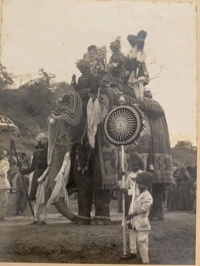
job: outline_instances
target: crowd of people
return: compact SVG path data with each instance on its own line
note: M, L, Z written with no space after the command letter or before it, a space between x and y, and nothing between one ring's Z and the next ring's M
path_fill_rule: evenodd
M44 172L47 166L47 137L42 133L37 136L38 146L36 146L30 163L25 153L21 153L18 159L16 156L16 151L12 149L9 157L7 157L4 150L0 148L0 220L2 221L6 220L5 217L7 201L7 191L9 191L16 194L15 209L15 216L25 211L28 199L36 202L34 206L34 221L30 224L46 224L45 220L46 216L46 205L37 207L37 198L38 180ZM131 196L129 204L126 203L126 219L129 235L130 254L129 254L128 258L133 259L137 257L137 244L144 265L149 263L148 248L148 235L151 227L148 219L153 200L151 195L148 191L153 179L153 175L150 173L142 171L142 166L143 160L139 154L135 153L131 157L132 172L128 176L125 183L125 187L122 187L121 181L119 179L119 190L125 194ZM195 209L196 191L196 168L190 166L186 167L182 166L182 167L174 169L174 175L175 183L168 186L165 191L166 205L169 210L188 210ZM33 173L32 181L29 174Z
M188 210L192 210L196 213L196 188L197 166L193 167L191 166L183 166L179 167L174 167L174 177L175 183L166 186L164 195L165 199L165 206L169 211ZM7 178L8 182L6 185L6 190L9 190L9 194L16 194L15 207L15 216L24 213L27 205L27 191L29 196L31 191L31 185L33 174L31 163L24 152L21 153L17 161L14 150L11 150L10 155L11 156L7 156L7 152L3 150L3 158L2 160L7 162L8 164ZM36 190L34 187L37 183L32 188L32 194L34 189L34 195ZM1 220L5 219L1 211ZM35 152L40 148L35 145ZM24 173L23 178L19 170L19 169ZM118 211L121 212L121 203L119 208L118 206ZM0 190L2 185L2 181L0 184ZM35 201L35 195L34 198L30 198ZM31 162L33 159L32 155ZM30 174L25 174L28 172ZM2 194L1 197L2 200Z
M1 172L2 178L4 174L4 179L1 179L0 187L3 191L4 189L3 194L7 193L8 190L10 194L14 194L16 195L15 200L15 215L18 215L24 213L27 203L28 192L30 184L30 177L27 175L22 176L20 172L20 169L24 169L28 167L30 164L29 160L24 152L19 155L18 161L15 154L15 150L11 150L10 155L11 156L7 157L7 152L3 150L1 150L2 157L1 162L7 167L3 167L5 168L1 170L2 174ZM7 201L5 198L7 199L7 195L4 199L4 203L5 204L1 204L1 210L2 208L0 220L5 220L5 214ZM6 175L7 176L7 180L5 182L5 180Z
M180 166L182 167L174 168L174 175L175 183L168 186L166 188L165 192L166 198L165 202L166 206L169 211L184 210L191 210L196 211L196 184L197 170L197 166L194 167L190 166L184 167L186 166Z
M26 208L28 199L34 201L36 200L36 193L38 185L37 179L38 179L47 167L47 137L42 133L40 133L37 138L38 144L35 148L35 150L31 158L31 163L24 152L18 155L15 149L11 150L9 157L7 151L0 149L0 221L6 221L5 217L7 204L8 200L8 193L15 194L15 212L12 214L18 215L23 214ZM38 216L38 210L36 210L34 205L34 214L35 220ZM42 144L44 140L45 144Z
M121 84L125 84L131 88L135 96L138 101L143 101L144 94L144 90L145 86L149 83L149 75L145 61L146 59L146 54L144 50L144 45L147 34L144 30L140 30L137 35L128 35L127 40L130 46L130 49L127 55L124 55L121 51L121 44L120 37L116 38L116 40L110 43L110 49L112 54L109 60L108 64L106 64L106 51L104 46L98 48L95 44L88 47L88 51L83 55L83 58L78 61L76 65L82 74L76 82L76 77L77 76L73 75L71 84L80 95L82 99L86 98L89 93L92 94L97 93L99 86L103 84L107 86L112 86L112 84L109 84L109 80L102 80L105 72L112 76L113 78L118 80Z

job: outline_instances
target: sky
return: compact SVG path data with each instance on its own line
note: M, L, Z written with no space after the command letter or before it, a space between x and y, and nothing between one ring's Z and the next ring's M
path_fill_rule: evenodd
M70 83L73 74L80 75L76 67L76 62L87 51L87 47L93 44L97 46L107 45L107 59L111 56L109 44L121 35L122 51L126 55L130 48L127 38L128 34L135 34L142 29L147 31L145 50L147 54L146 61L151 80L146 88L151 90L154 98L164 108L169 128L171 145L175 145L178 140L190 140L196 146L196 29L196 5L192 3L162 3L122 1L103 1L33 0L4 0L3 5L2 33L1 42L1 63L6 66L7 70L17 75L34 74L38 72L39 68L43 68L47 72L55 74L58 81L65 81Z

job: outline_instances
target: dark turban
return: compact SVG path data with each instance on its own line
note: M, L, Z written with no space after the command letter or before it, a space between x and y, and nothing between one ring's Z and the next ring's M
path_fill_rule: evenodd
M110 43L110 47L115 47L119 49L121 48L121 44L120 39L117 38L116 40Z
M153 175L151 173L145 172L141 172L143 173L139 173L136 178L136 182L142 184L144 184L148 186L149 185L153 182Z
M141 171L142 170L146 169L145 168L144 161L140 154L136 152L132 151L130 154L130 163L133 164L136 162L137 163L139 163Z
M88 53L89 52L94 49L97 49L96 45L92 45L87 48L88 49Z
M131 46L134 47L137 43L137 36L133 35L128 35L127 39Z
M81 67L90 68L90 62L88 60L82 59L78 61L76 65L79 70L80 68Z

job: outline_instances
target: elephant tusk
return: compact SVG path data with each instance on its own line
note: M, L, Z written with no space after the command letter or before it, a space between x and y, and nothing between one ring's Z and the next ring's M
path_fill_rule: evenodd
M70 153L68 151L65 155L62 166L60 170L55 179L56 184L55 185L52 192L50 197L47 203L47 208L52 204L58 202L60 197L63 197L64 195L64 200L66 204L68 200L68 195L66 187L66 185L68 181L70 169L71 163L70 157Z
M40 178L38 178L37 182L40 183L43 181L44 181L44 180L48 174L49 172L49 165L47 168Z

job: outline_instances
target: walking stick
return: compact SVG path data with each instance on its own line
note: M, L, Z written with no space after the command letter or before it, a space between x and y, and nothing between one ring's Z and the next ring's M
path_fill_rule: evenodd
M21 173L21 169L22 165L20 161L19 160L18 154L16 150L16 147L14 139L12 135L12 133L10 129L8 122L7 124L10 132L11 138L11 145L15 152L15 155L17 159L17 163L20 171L20 173L22 177L23 183L25 190L27 198L31 211L31 212L34 219L34 214L32 206L29 198L27 189L25 181L23 175Z
M123 193L122 197L122 201L123 217L123 254L122 259L127 257L127 248L126 231L126 223L125 206L125 194ZM125 169L124 164L124 145L122 145L121 148L121 157L122 169L122 173L125 173L124 172ZM122 177L122 188L125 188L125 175L123 174Z
M104 55L105 61L105 70L107 73L108 68L107 70L107 50L105 45Z

